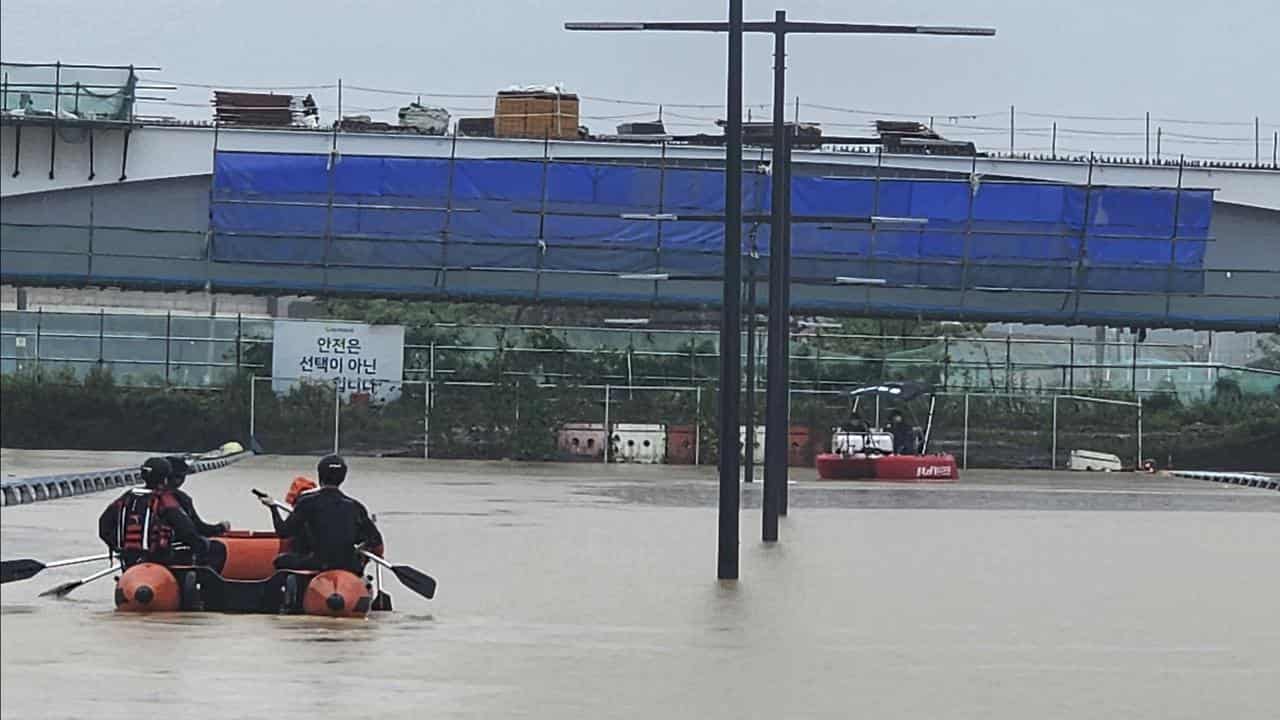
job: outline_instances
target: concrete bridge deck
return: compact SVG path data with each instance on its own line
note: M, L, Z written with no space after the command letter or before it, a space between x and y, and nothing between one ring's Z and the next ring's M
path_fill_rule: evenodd
M413 236L424 259L415 264L367 265L363 260L325 261L241 262L217 256L211 180L217 156L246 153L288 157L482 161L526 161L715 170L723 160L723 150L713 147L584 141L538 141L303 130L233 129L175 125L64 127L6 121L0 128L5 167L0 176L4 281L11 284L175 289L262 293L353 293L468 300L591 302L662 306L709 306L719 302L718 271L710 267L688 277L623 281L621 276L650 270L614 267L640 263L641 248L624 264L601 247L584 263L543 266L548 247L540 241L508 251L441 250L437 239ZM886 260L873 252L857 261L867 266L825 273L818 259L807 262L808 276L794 278L796 312L1004 321L1270 331L1280 327L1280 169L1158 165L992 157L951 157L814 151L796 153L796 178L932 179L979 188L1009 182L1052 183L1090 193L1115 188L1166 188L1170 197L1209 190L1215 194L1208 237L1148 237L1166 247L1167 262L1107 269L1142 281L1139 288L1098 288L1085 284L1093 262L1082 244L1047 285L974 280L994 262L981 256L933 260ZM1194 241L1204 252L1196 267L1183 267L1175 257ZM874 287L847 287L832 279L842 275L888 279ZM769 162L767 149L749 148L743 153L754 170ZM921 230L915 241L922 253L938 237ZM916 280L892 273L894 263L920 271ZM958 279L943 287L928 278L954 273ZM1068 229L1043 241L1073 243ZM1177 218L1177 199L1166 208ZM768 301L761 282L760 303Z

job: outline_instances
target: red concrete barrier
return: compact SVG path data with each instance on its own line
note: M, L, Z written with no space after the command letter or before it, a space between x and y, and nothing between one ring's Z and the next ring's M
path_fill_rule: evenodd
M695 464L696 458L696 449L695 428L691 425L668 425L667 429L666 460L667 464Z

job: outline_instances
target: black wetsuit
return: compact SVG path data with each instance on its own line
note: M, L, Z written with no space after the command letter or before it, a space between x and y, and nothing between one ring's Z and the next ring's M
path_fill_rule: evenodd
M188 494L181 490L174 488L172 492L185 513L191 520L199 534L205 537L216 537L225 534L225 528L220 524L212 524L204 522L195 510L193 500Z
M915 431L914 427L904 421L891 423L888 429L893 436L894 452L898 454L906 454L913 455L917 453L917 449Z
M857 416L855 416L846 421L843 427L844 431L849 432L865 433L869 431L869 427L866 421Z
M347 496L337 486L322 486L318 489L302 493L288 518L282 518L278 507L271 508L276 533L282 538L301 538L306 551L284 553L276 558L275 564L278 569L310 570L345 569L360 573L365 563L354 547L361 545L373 552L381 552L383 539L364 506L359 502Z
M164 491L157 513L158 519L172 530L173 542L185 545L187 549L175 549L171 547L164 551L154 551L143 553L136 551L123 551L118 547L120 507L130 495L141 491L132 488L110 504L99 518L99 536L113 552L120 553L122 562L127 566L143 562L155 562L165 564L185 564L189 563L206 565L220 573L226 561L226 549L221 543L208 540L199 532L195 524L183 509L179 500L172 490Z

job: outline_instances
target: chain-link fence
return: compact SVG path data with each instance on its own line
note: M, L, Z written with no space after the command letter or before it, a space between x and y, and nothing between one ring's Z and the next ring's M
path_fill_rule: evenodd
M664 449L669 435L678 436L684 449L672 445L660 460L698 463L715 452L714 430L708 420L714 412L715 394L700 387L583 385L570 386L451 381L432 384L424 382L381 383L373 393L349 393L338 383L267 377L251 377L249 433L258 452L286 454L315 454L329 452L363 455L485 459L626 461L627 453L618 445L627 441L614 436L620 427L646 425L663 434ZM580 450L565 443L566 428L598 431L598 439Z
M95 371L109 371L117 384L133 387L222 388L243 371L260 371L269 366L273 325L271 319L170 314L53 312L45 311L6 311L0 314L0 372L83 379Z
M249 435L256 451L281 454L321 454L329 452L358 455L425 457L428 437L427 384L420 382L387 383L374 381L372 392L351 392L340 382L319 382L289 378L251 377Z
M594 460L606 462L621 459L613 431L619 425L660 425L662 433L676 432L682 445L692 442L692 449L680 455L681 461L698 462L713 447L708 420L715 395L698 387L668 386L558 385L523 383L459 382L448 381L433 385L430 420L430 456L435 457L466 458L512 458L524 460Z
M907 422L920 429L926 452L952 453L963 467L1044 468L1065 468L1072 449L1116 454L1127 468L1139 465L1143 453L1140 403L1099 397L1008 393L939 393L904 403L891 403L873 396L860 400L857 408L847 395L833 391L796 390L792 394L792 433L807 437L812 453L830 451L833 432L854 414L876 427L885 425L894 411L901 412Z
M1176 396L1182 403L1210 399L1224 379L1248 395L1280 394L1280 372L1211 362L1206 347L1186 344L975 337L870 335L801 327L791 346L792 387L816 391L848 389L852 385L907 379L926 382L945 392L1096 395L1116 392ZM242 372L267 373L271 365L273 328L272 319L167 314L5 311L0 316L0 372L86 377L93 370L109 370L118 384L136 387L219 388ZM718 375L718 336L715 331L535 326L443 325L427 329L440 341L407 344L403 353L406 381L533 382L538 384L691 386L714 382ZM757 377L764 377L764 356L756 358ZM764 333L759 333L757 347L764 348Z
M7 447L82 449L153 449L157 447L198 447L234 438L262 453L339 453L446 458L714 463L718 450L717 397L713 384L670 386L564 384L451 380L383 383L363 395L331 384L247 376L219 391L118 386L107 372L93 372L82 381L17 374L0 376L4 402L0 406L0 443ZM1074 449L1118 455L1125 468L1150 458L1160 467L1212 467L1247 470L1280 469L1275 400L1244 395L1233 385L1224 386L1212 402L1183 407L1169 396L1153 395L1139 401L1126 397L1055 394L937 393L902 404L861 400L858 415L876 425L884 425L895 409L926 433L928 451L952 453L966 467L1065 468ZM852 401L845 391L792 388L789 433L792 464L805 465L830 448L833 430L849 421ZM641 448L648 439L664 449L641 458L628 453L632 439ZM755 423L763 424L763 393L757 392Z
M1273 430L1280 372L1176 359L1202 357L1194 346L988 338L872 336L822 330L797 337L792 347L792 418L805 459L830 447L831 430L847 418L849 388L903 378L931 384L937 397L929 449L954 453L970 466L1065 467L1074 448L1113 453L1130 465L1142 455L1162 466L1191 464L1248 469L1280 467ZM579 438L585 455L600 460L611 443L603 424L657 424L676 429L667 445L684 448L694 461L714 462L718 339L710 332L607 328L441 326L431 330L441 340L405 346L405 377L397 398L345 397L337 404L338 449L355 453L467 458L572 459L580 455L562 444L560 430L569 425L599 426ZM15 447L185 447L207 428L243 430L248 411L254 412L254 440L267 452L313 452L334 449L333 386L273 388L271 379L255 381L250 408L247 376L264 373L272 361L272 321L265 319L199 316L5 311L0 339L6 442ZM763 357L757 361L757 424L763 423ZM1145 446L1139 454L1135 402L1144 402ZM917 426L927 426L928 408L917 403L904 409ZM154 416L184 417L157 432ZM874 406L862 407L863 418L874 420ZM1055 402L1058 408L1056 444L1053 431ZM43 412L51 402L63 410Z
M1143 441L1142 416L1142 402L1069 395L1052 398L1053 420L1053 454L1051 460L1051 468L1069 467L1071 450L1083 449L1116 455L1127 465L1140 466L1145 459Z
M614 462L628 460L628 432L661 432L664 450L655 462L714 463L717 451L716 392L705 386L564 385L454 381L401 383L389 399L347 394L333 384L255 377L249 428L256 447L263 452L314 454L333 451L358 455ZM1080 396L1043 396L941 393L900 405L868 399L856 412L874 425L883 426L895 410L923 431L928 451L953 453L966 466L1041 468L1064 467L1071 448L1117 453L1129 465L1138 460L1135 403ZM845 393L799 389L792 391L789 446L793 465L811 465L816 454L830 450L833 432L850 418L852 403ZM763 410L763 395L759 395L756 409ZM763 414L758 412L756 426L763 425Z

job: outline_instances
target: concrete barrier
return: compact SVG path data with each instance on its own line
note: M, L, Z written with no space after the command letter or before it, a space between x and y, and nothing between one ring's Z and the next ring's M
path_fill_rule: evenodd
M660 464L666 459L666 429L664 425L655 424L616 423L612 429L612 457L618 462L627 463Z
M1178 470L1169 472L1173 476L1217 482L1255 488L1280 491L1280 477L1270 476L1253 473L1202 471L1186 471Z
M562 454L570 457L601 460L603 456L607 440L604 423L567 423L561 427L558 433L558 448Z
M72 473L26 478L6 479L0 482L0 506L8 506L91 493L134 485L141 482L139 468L117 468L105 470ZM195 459L188 463L192 474L224 468L253 454L242 450L235 453L215 458Z

